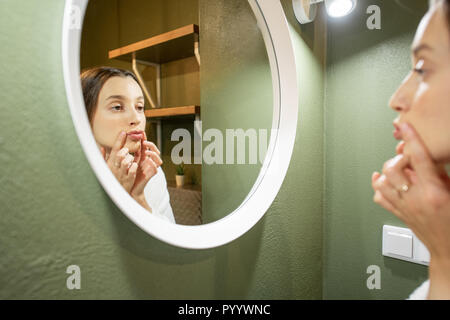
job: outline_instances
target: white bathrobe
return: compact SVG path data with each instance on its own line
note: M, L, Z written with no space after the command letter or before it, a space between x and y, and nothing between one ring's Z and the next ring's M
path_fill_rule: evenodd
M157 172L149 181L144 189L144 195L148 204L152 208L152 213L161 218L172 223L176 223L170 203L170 197L168 192L166 179L163 170L158 166Z
M408 300L426 300L428 295L429 287L429 280L426 280L426 281L422 283L422 285L417 288L409 297Z

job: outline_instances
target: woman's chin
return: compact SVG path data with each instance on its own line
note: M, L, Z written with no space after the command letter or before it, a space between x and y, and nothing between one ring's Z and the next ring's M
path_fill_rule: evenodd
M137 141L132 141L134 140L127 139L125 146L126 147L129 149L129 153L133 153L137 151L141 148L141 140Z

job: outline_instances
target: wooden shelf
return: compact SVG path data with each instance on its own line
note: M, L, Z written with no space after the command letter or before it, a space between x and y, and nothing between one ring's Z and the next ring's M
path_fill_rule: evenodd
M182 106L180 107L158 108L156 108L145 110L145 114L147 118L161 118L172 117L192 115L200 114L200 106Z
M109 51L109 58L111 59L115 58L131 62L132 58L132 53L136 51L136 59L153 63L162 64L171 61L186 58L195 55L194 48L194 44L199 32L199 28L196 24L191 24L163 34L157 35L135 43L116 49Z

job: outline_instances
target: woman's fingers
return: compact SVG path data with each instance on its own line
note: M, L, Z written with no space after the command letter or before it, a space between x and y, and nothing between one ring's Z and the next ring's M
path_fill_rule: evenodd
M385 163L383 169L383 173L386 177L389 182L389 184L393 186L398 192L405 188L405 186L410 187L411 183L407 176L404 172L404 169L408 167L409 163L409 159L403 155L400 154Z
M374 200L388 210L394 213L394 211L398 212L399 201L402 201L401 192L408 190L411 185L411 183L407 175L404 170L408 167L409 163L408 159L404 155L400 154L392 159L386 161L383 167L383 173L381 175L377 172L372 175L372 187L375 192Z
M114 155L112 152L110 158L115 168L120 168L123 161L129 154L129 149L125 147L121 149Z
M400 141L397 145L396 148L396 152L398 155L403 154L403 150L404 150L405 143L404 141Z
M379 190L377 190L374 195L373 200L374 202L381 206L388 211L389 211L395 214L397 217L402 218L402 216L401 212L394 207L383 195Z
M122 131L117 137L115 142L112 148L109 159L111 160L113 164L117 164L117 161L119 160L115 159L115 158L119 151L122 150L126 142L126 132ZM122 160L122 159L118 162L120 163Z
M142 140L144 141L141 141L141 146L140 155L145 155L143 159L141 159L142 163L148 157L153 160L153 161L157 167L161 165L162 165L163 162L160 157L160 152L156 145L152 142L146 140ZM146 136L144 131L144 139L146 139Z
M147 141L147 138L145 130L144 129L143 136L144 141Z
M140 162L141 154L141 150L137 150L135 153L134 160L134 162L138 163Z
M381 175L380 173L376 172L375 171L372 175L372 180L371 178L372 182L372 187L375 181L376 183L376 181Z
M150 149L150 151L156 152L159 156L160 154L160 152L156 145L152 142L148 141L144 141L144 147L145 145L146 149Z
M128 175L128 171L131 166L133 162L134 158L131 154L127 153L123 160L121 162L120 170L122 175L124 176Z
M126 132L121 132L117 138L114 144L109 155L105 152L105 148L101 147L101 152L104 158L108 159L107 163L120 183L128 190L131 192L137 190L141 192L149 180L157 173L157 169L162 163L160 156L160 152L154 143L147 141L145 131L141 143L141 148L134 153L134 156L129 153L129 149L125 147L126 139Z
M150 166L150 167L154 166L157 170L158 165L157 164L152 158L148 157L145 158L147 159L145 159L143 164L143 168L146 168Z
M137 153L138 156L136 160L137 163L141 163L145 158L145 153L146 147L144 143L146 138L145 131L144 134L141 140L141 143L140 148Z
M143 164L143 171L148 181L152 176L156 174L158 166L151 158L146 158Z
M394 213L397 217L402 218L401 212L397 209L389 199L390 198L394 198L399 196L396 192L392 187L386 180L386 176L381 174L375 171L372 176L372 186L375 191L374 198L373 196L373 201L388 211Z
M133 162L130 167L128 171L128 178L133 181L134 184L134 180L137 174L138 164L135 162Z
M419 181L418 182L417 174L414 172L415 171L409 168L406 168L404 171L405 175L407 176L409 181L411 181L412 186L413 185L417 185Z
M380 192L383 197L387 200L394 206L395 206L395 204L399 198L399 192L396 188L396 187L391 184L384 174L379 178L378 177L377 181L373 183L373 187L376 192Z
M163 162L158 154L155 152L147 150L145 153L147 157L151 158L157 166L161 166Z
M434 163L428 151L423 142L416 132L412 127L405 123L401 125L402 136L405 142L404 153L410 160L412 167L417 174L418 178L424 183L431 182L437 183L440 179L440 173L437 167Z

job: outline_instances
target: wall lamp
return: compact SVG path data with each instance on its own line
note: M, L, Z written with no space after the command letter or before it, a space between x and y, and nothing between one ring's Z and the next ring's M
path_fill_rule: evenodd
M320 2L324 2L326 10L328 15L332 17L342 17L347 15L353 11L357 4L357 0L292 0L295 15L297 19L301 24L305 24L313 21L316 15L317 11L317 7Z

